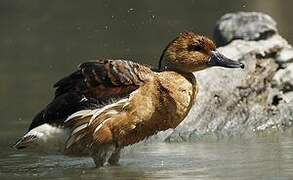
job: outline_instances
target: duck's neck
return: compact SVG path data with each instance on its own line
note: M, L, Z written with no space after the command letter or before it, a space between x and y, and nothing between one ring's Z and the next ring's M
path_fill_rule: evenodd
M167 61L166 60L164 56L164 52L163 51L162 57L161 55L158 67L158 71L160 72L167 71L173 71L178 73L179 74L180 74L187 79L193 81L191 82L195 81L195 78L192 72L184 71L180 69L173 65ZM163 50L165 51L167 49Z
M165 71L174 71L180 74L190 74L191 72L190 70L183 65L179 63L177 64L172 63L169 61L165 60L165 58L161 58L159 64L158 69L160 72Z
M168 71L172 71L177 72L177 73L182 75L183 76L187 78L193 76L194 76L192 72L181 71L181 70L174 68L166 66L162 67L158 69L159 72Z
M176 71L177 73L181 75L187 79L195 86L197 86L196 78L195 77L193 73L191 72L184 72Z

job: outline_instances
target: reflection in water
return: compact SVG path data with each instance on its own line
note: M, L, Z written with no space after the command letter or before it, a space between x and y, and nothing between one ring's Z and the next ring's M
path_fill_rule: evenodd
M289 179L293 176L293 142L292 135L269 135L262 137L256 137L249 139L234 139L217 141L211 140L207 140L195 143L171 144L160 143L152 144L139 144L133 147L128 147L124 152L119 166L105 167L95 170L93 161L88 158L72 158L61 156L39 156L31 154L20 154L16 152L12 152L6 153L6 157L2 156L0 163L1 171L0 177L20 177L29 178L33 176L40 178L56 178L60 177L73 179L86 178L121 179L167 179L171 178L178 179L186 179L190 178L205 179Z

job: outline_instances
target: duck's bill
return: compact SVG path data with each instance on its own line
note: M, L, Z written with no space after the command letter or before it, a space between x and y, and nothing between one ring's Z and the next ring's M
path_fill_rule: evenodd
M234 61L228 58L222 54L217 51L212 51L212 54L208 64L208 66L219 66L229 68L242 68L242 69L244 68L244 64L240 63L236 61Z

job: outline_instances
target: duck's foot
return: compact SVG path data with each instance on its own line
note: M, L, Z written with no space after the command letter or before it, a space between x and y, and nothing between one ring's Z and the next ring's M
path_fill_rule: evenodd
M109 165L118 165L118 164L120 157L120 149L116 149L112 154L108 161Z
M100 167L108 164L112 166L114 165L118 165L118 164L120 157L120 148L117 148L113 145L106 145L108 146L103 146L98 148L98 149L93 152L92 156L94 160L96 167L98 168Z
M106 164L114 152L115 151L115 147L112 145L108 145L106 146L102 146L97 149L96 148L92 154L92 157L95 163L96 167L97 168L98 168L102 166L106 165Z

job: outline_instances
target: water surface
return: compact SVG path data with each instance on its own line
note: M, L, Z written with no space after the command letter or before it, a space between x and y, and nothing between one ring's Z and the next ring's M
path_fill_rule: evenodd
M232 179L257 179L288 180L293 178L293 135L289 134L277 135L273 135L259 136L247 139L239 138L216 140L205 140L194 143L174 143L170 144L166 143L142 143L125 149L123 153L119 166L111 166L95 169L93 162L90 158L71 158L60 155L38 155L30 153L23 153L4 148L0 156L0 179L49 179L53 178L62 179L142 179L198 179L213 180L217 179L221 180Z

